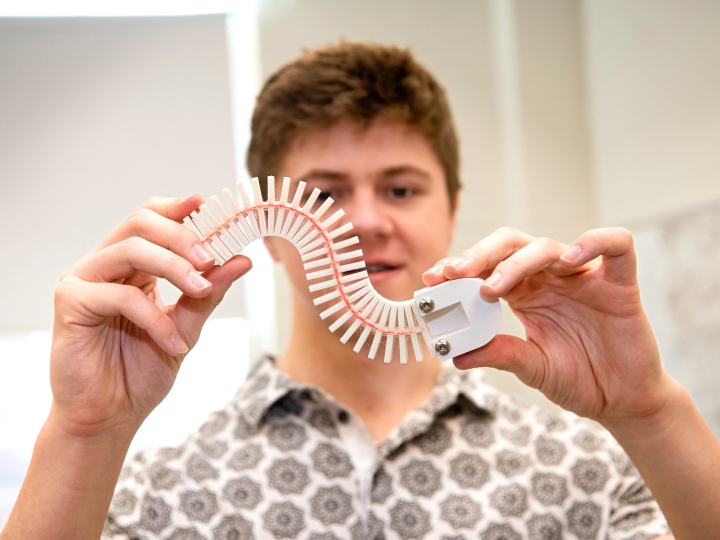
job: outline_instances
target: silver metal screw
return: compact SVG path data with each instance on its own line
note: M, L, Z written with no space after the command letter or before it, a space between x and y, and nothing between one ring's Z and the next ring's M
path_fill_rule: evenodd
M430 312L434 309L435 305L434 301L430 298L421 298L418 304L419 309L424 313L428 313Z
M451 347L448 341L444 339L439 339L435 344L435 349L438 354L443 356L447 355L450 351Z

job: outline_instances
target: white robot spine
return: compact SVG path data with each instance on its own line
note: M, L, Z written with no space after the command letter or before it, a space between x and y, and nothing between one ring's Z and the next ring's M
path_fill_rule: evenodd
M290 178L283 178L279 199L276 198L275 179L271 175L267 181L267 200L262 199L259 179L252 178L252 200L242 182L237 184L239 197L235 197L228 188L222 190L227 206L215 195L183 221L196 233L220 265L241 252L246 245L261 237L276 236L290 241L298 250L303 260L310 291L322 293L313 300L316 305L337 301L319 314L322 319L337 315L329 329L333 333L344 325L349 325L339 340L344 344L359 331L354 351L359 352L366 343L370 344L368 356L374 360L384 338L384 362L391 362L396 341L401 364L408 360L408 340L416 361L423 361L423 351L418 335L422 335L432 356L445 360L485 345L494 337L500 327L501 311L498 302L487 302L480 297L479 287L482 282L479 278L457 279L417 291L412 299L400 302L385 299L372 286L360 249L347 249L359 243L357 236L335 241L352 230L352 224L337 225L344 214L342 208L321 221L334 202L328 198L312 211L321 191L315 188L303 204L306 183L299 182L293 197L289 200Z

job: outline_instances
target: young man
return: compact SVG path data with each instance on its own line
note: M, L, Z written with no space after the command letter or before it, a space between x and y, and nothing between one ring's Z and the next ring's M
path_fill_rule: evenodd
M258 98L248 162L251 174L288 176L333 197L355 226L374 287L386 298L405 301L418 288L469 275L488 278L480 292L488 298L506 298L526 327L527 341L499 335L490 344L454 361L459 369L486 366L509 370L568 410L600 422L608 431L571 413L553 417L522 406L483 383L480 370L460 371L432 360L404 365L367 360L330 334L312 302L298 253L281 239L266 241L273 257L284 265L293 284L293 327L288 348L279 359L260 358L232 404L216 414L180 448L145 452L121 468L130 440L144 419L169 391L184 356L229 285L250 269L250 261L238 256L219 268L180 221L202 201L198 195L177 199L152 199L65 274L57 290L51 373L54 401L13 514L0 538L147 539L340 538L625 539L670 538L655 496L677 539L711 538L719 528L720 448L686 393L662 370L656 344L639 299L631 237L622 229L588 231L571 247L509 229L499 230L453 260L444 259L453 232L459 191L457 145L445 96L432 77L403 50L360 44L345 44L305 55L273 75ZM176 306L164 307L156 293L155 275L170 280L184 292Z

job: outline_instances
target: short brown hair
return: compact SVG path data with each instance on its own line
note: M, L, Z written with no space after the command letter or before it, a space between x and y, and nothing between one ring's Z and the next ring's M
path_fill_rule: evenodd
M390 46L353 42L343 42L330 47L309 51L280 69L266 81L258 97L252 120L251 139L247 155L247 167L250 174L261 178L276 174L292 142L299 134L313 129L327 127L345 119L358 122L364 127L379 116L385 116L402 121L425 136L444 170L450 201L454 205L455 196L460 187L458 142L445 92L432 75L416 61L408 50Z

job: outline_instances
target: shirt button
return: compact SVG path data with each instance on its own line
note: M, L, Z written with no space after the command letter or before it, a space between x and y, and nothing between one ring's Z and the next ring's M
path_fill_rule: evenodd
M349 414L344 410L340 410L337 415L338 421L343 424L346 424L349 420Z

